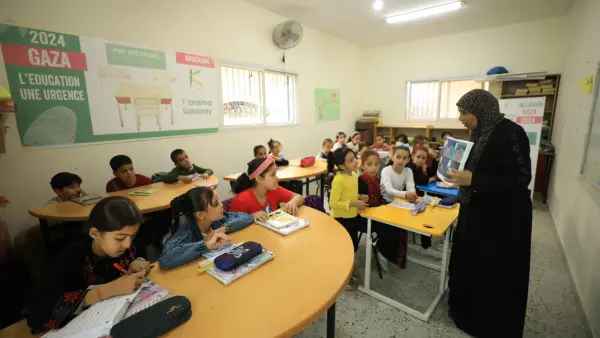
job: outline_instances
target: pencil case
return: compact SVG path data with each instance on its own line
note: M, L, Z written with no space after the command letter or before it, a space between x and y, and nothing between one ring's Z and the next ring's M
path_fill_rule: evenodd
M306 157L301 159L300 164L301 167L310 167L314 165L315 163L315 157L313 156L309 157Z
M110 335L113 338L145 338L158 337L166 333L187 321L192 316L192 310L190 302L186 297L180 296L174 296L153 305L121 321L111 328Z
M437 206L445 208L453 208L456 206L457 202L457 198L455 197L448 196L443 198L437 203Z
M215 267L223 271L229 271L245 263L251 259L258 255L262 252L263 248L261 244L254 242L250 241L242 244L231 250L230 251L219 256L214 260Z

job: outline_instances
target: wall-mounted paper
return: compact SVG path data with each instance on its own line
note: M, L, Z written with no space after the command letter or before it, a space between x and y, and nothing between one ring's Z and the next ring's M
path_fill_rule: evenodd
M592 93L593 89L594 80L594 76L589 76L587 77L581 78L579 81L580 86L583 93Z
M335 121L340 120L340 89L331 89L315 88L315 119L317 123L324 122Z
M11 99L11 95L9 90L6 88L2 86L0 86L0 100L4 100Z

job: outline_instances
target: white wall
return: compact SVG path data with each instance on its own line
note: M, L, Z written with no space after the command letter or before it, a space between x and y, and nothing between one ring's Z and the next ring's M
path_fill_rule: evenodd
M583 147L589 124L588 120L592 105L592 94L583 94L577 81L583 77L595 74L600 58L600 41L597 36L600 31L600 0L577 0L567 18L566 44L566 56L562 71L562 76L553 136L552 141L556 146L557 153L551 183L549 200L550 208L576 287L581 299L591 329L596 337L600 336L600 192L594 191L589 183L580 178L579 170L583 157Z
M494 66L503 65L511 72L522 72L541 71L560 72L563 60L563 40L564 18L559 18L549 19L474 31L396 44L367 50L363 52L363 93L361 108L367 110L382 110L383 124L388 125L405 124L406 81L411 81L446 78L479 77L485 75L488 70Z
M76 147L45 149L23 148L19 140L14 116L5 114L5 122L9 127L7 138L7 154L0 154L0 195L4 195L13 202L6 208L0 209L0 217L7 222L12 236L25 227L36 224L36 220L28 215L27 209L42 204L53 195L49 182L52 175L60 171L73 171L84 179L83 189L93 192L102 192L106 182L112 175L108 162L113 155L123 153L131 156L138 172L147 175L173 167L168 155L174 148L184 148L198 165L213 168L219 177L244 170L246 162L252 158L252 147L256 144L265 144L271 136L284 144L284 153L291 158L314 155L320 150L322 138L335 136L338 130L352 131L358 108L359 93L358 88L360 53L358 47L306 27L303 40L298 46L286 53L287 68L299 74L300 126L264 128L197 136ZM180 0L176 2L160 0L94 1L63 0L57 1L31 0L9 1L0 0L0 22L99 38L153 48L205 53L222 60L236 61L280 68L281 52L271 43L271 32L284 18L244 2L229 0ZM342 121L319 124L314 123L314 87L341 88ZM223 197L228 191L230 186L223 181L218 190ZM4 66L0 70L0 84L7 85Z

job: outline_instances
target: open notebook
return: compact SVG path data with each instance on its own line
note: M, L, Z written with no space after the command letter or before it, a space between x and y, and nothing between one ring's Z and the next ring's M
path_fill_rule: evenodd
M120 321L145 309L171 296L170 292L159 285L147 279L146 282L135 292L129 295L114 297L110 298L98 303L94 304L77 316L63 328L56 330L52 330L45 334L42 338L96 338L110 335L110 329Z
M45 334L42 338L96 338L110 335L110 329L120 321L131 303L137 296L142 288L129 295L113 297L94 304L77 316L61 329L56 330L52 330ZM95 286L89 287L94 288Z

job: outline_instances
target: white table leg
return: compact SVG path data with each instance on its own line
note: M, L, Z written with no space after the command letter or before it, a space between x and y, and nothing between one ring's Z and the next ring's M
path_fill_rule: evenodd
M451 227L449 227L445 234L445 237L443 247L442 260L440 277L440 281L439 292L443 294L445 290L446 282L446 274L448 262L448 253L449 249L450 233Z
M372 223L371 219L367 219L367 240L365 269L364 284L364 288L367 290L371 289L370 288L370 282L371 260L372 248L371 233Z

